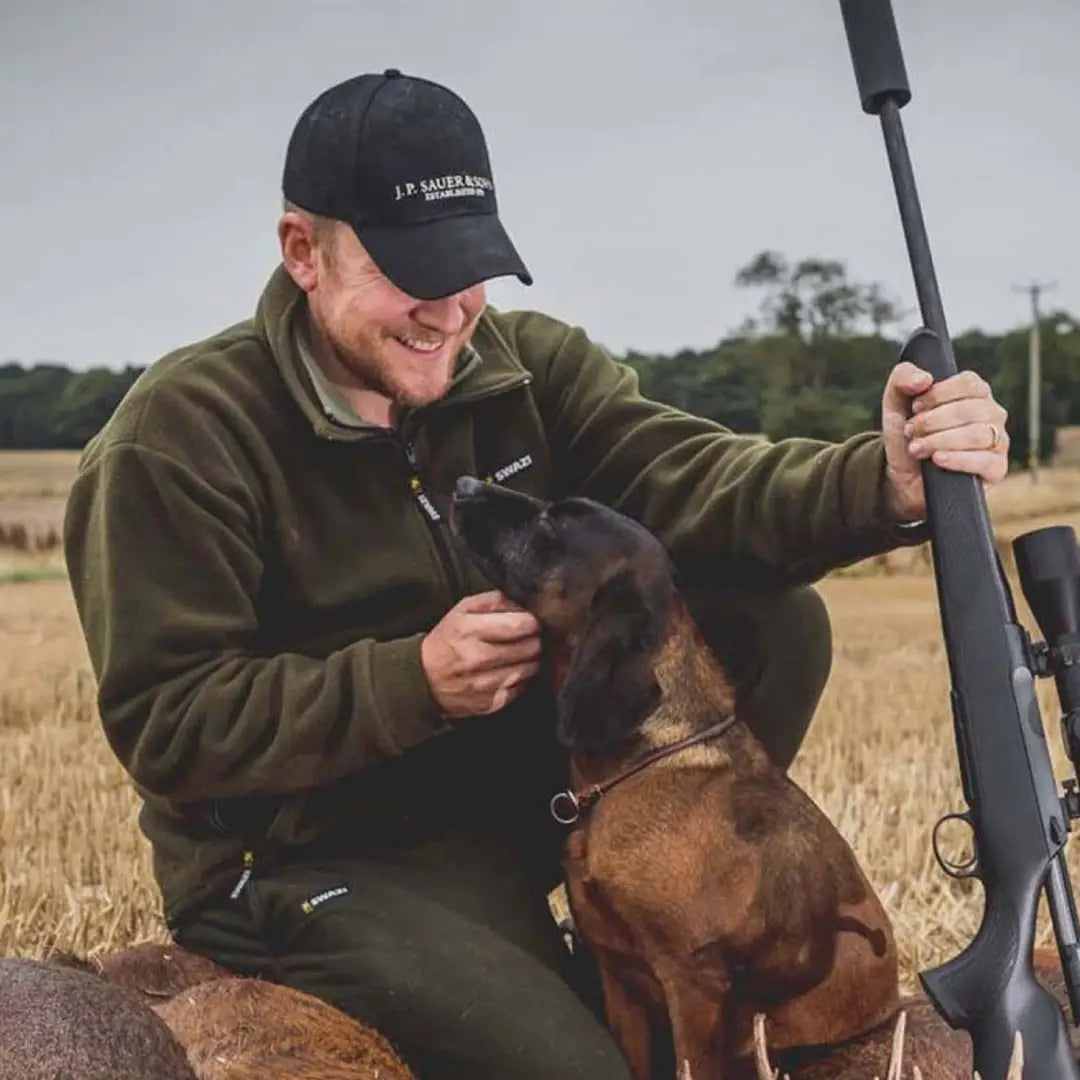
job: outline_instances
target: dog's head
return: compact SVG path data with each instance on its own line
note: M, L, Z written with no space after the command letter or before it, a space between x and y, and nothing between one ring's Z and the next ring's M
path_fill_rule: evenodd
M602 751L630 738L661 701L661 693L651 660L665 640L675 594L672 567L665 548L646 529L622 514L588 499L571 498L551 503L464 476L457 481L452 510L452 525L487 578L513 601L535 614L557 649L566 653L567 665L557 690L558 738L574 750Z

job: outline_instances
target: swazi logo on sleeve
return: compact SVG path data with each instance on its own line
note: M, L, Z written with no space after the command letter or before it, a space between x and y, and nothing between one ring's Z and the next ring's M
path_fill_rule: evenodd
M531 454L525 454L490 474L485 478L486 482L502 483L511 477L532 467L533 461Z

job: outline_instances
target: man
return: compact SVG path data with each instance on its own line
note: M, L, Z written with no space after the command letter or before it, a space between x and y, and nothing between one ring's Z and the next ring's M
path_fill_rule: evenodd
M833 568L923 537L920 457L997 482L1006 472L1005 412L970 372L938 384L908 364L894 368L884 389L884 429L836 445L801 439L770 445L640 398L633 376L575 329L535 312L498 313L485 307L484 281L504 274L532 280L500 222L484 136L468 106L446 88L390 70L328 89L300 117L286 154L279 236L282 259L250 319L163 358L146 373L84 453L64 527L69 573L96 674L104 731L145 801L142 817L170 927L179 941L243 973L262 974L320 995L385 1032L423 1077L626 1077L622 1060L574 979L544 898L557 881L560 834L546 808L563 775L533 618L490 589L446 527L448 499L459 474L482 475L543 497L582 492L641 519L667 544L689 588L703 587L702 618L739 675L743 710L782 767L792 760L829 671L829 621L809 584Z

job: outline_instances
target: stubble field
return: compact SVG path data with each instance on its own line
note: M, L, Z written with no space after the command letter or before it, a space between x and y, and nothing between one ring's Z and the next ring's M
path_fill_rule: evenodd
M137 803L124 772L112 756L96 719L93 680L56 543L75 454L0 454L0 955L41 956L56 947L90 956L141 940L166 940L145 844L136 824ZM930 830L942 814L962 807L935 590L927 559L907 549L829 578L821 586L833 620L834 666L825 696L793 775L822 807L855 849L895 923L906 984L913 986L916 972L954 955L975 934L983 902L977 882L952 882L937 866L930 847ZM1038 485L1019 474L991 493L990 505L1000 549L1010 570L1008 541L1016 534L1048 524L1080 525L1080 470L1041 472ZM1058 734L1059 705L1051 681L1041 680L1038 691L1059 781L1071 775ZM1025 625L1037 632L1014 576L1013 592ZM1068 859L1079 884L1080 850L1074 842ZM1048 916L1040 913L1039 940L1051 943Z

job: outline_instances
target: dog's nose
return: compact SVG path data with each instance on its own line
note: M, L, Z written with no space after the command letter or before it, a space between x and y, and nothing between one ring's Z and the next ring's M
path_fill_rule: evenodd
M455 485L455 497L462 499L468 498L480 492L484 487L483 483L474 477L467 475L463 475L458 478Z

